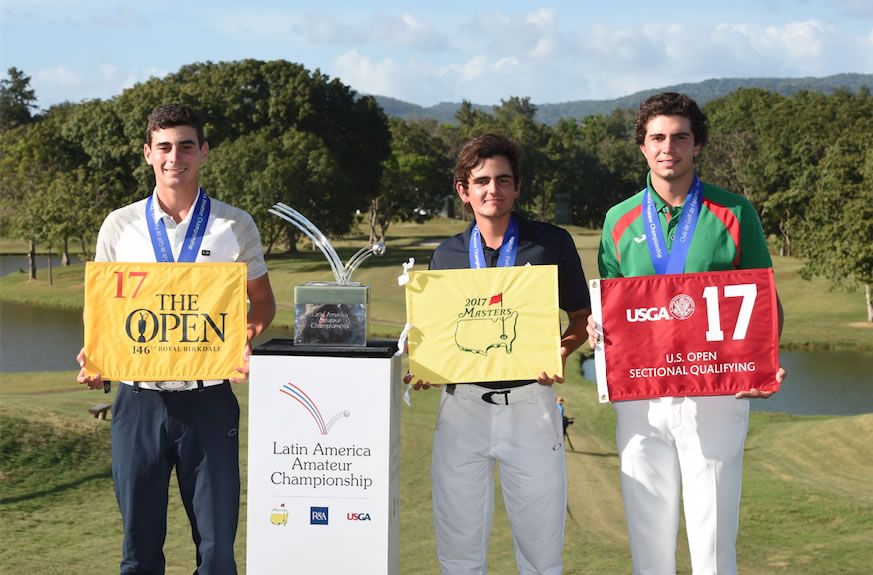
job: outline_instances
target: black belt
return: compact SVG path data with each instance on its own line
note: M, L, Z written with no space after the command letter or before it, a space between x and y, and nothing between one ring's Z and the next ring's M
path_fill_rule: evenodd
M524 391L526 396L530 389L529 385L534 385L533 383L512 388L491 390L482 393L479 397L484 402L494 405L510 405L510 395L514 392L518 393ZM450 395L454 395L456 391L456 384L446 384L446 393ZM478 390L470 394L474 396L478 394ZM472 384L464 384L467 385L474 385Z

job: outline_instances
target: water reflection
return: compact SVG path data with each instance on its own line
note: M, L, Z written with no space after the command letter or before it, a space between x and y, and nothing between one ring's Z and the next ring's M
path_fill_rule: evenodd
M14 373L34 371L61 371L78 369L75 358L83 344L84 332L81 311L48 308L41 306L17 303L0 300L0 373ZM294 335L288 330L271 330L265 332L255 339L255 346L275 338L290 338Z
M0 300L0 372L5 373L36 371L55 371L74 370L78 368L75 358L82 346L83 340L82 316L80 311L48 308L40 306L7 302Z
M850 415L873 412L873 353L816 351L802 352L780 352L781 363L789 373L781 391L768 400L752 400L752 409L757 411L782 412L803 415L821 414ZM84 333L80 311L54 309L37 306L0 301L0 373L14 373L32 371L76 371L75 357L82 345ZM270 329L255 339L255 346L276 338L293 338L290 330ZM595 381L593 360L583 362L583 374L588 380Z
M850 415L873 412L873 355L851 352L811 351L807 352L780 352L780 362L788 374L779 392L767 400L756 400L752 402L752 409L757 411L802 414L821 414Z
M28 259L26 255L12 255L0 254L0 277L15 272L26 273L28 266ZM40 254L36 256L36 265L37 269L46 269L48 266L48 255ZM52 265L54 269L60 267L61 254L52 254ZM81 263L81 260L75 256L71 256L71 264Z
M780 353L780 362L788 374L779 391L767 400L751 400L752 411L789 413L797 415L854 415L873 412L873 354L847 351L789 351ZM583 374L586 379L595 381L594 360L586 360L583 364Z

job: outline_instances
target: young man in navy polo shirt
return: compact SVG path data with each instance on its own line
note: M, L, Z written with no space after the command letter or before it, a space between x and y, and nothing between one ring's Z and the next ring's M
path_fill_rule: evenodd
M494 495L493 476L494 464L499 462L501 486L511 527L519 574L561 574L567 480L562 421L552 384L564 380L559 375L542 372L536 381L505 381L443 386L432 456L433 509L438 557L443 575L481 574L487 572L487 550L493 514ZM434 251L429 269L448 269L510 265L558 265L559 306L568 313L569 323L561 339L561 356L564 361L585 340L585 327L590 308L587 284L574 243L567 231L545 223L530 221L511 210L520 192L520 146L510 138L497 134L486 134L469 141L460 152L455 169L455 189L464 203L472 210L475 220L464 232L446 240ZM429 383L418 380L412 385L416 389L431 387ZM405 381L412 382L415 376L408 374Z

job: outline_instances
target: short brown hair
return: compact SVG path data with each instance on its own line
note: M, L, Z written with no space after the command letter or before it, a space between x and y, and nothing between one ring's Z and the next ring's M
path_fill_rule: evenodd
M456 185L460 183L464 189L468 189L468 182L471 173L483 160L497 156L503 156L507 158L511 167L516 188L518 188L520 181L521 146L514 140L502 134L488 133L472 139L463 146L457 158L454 177Z
M707 117L700 109L695 101L685 94L670 92L664 92L650 97L641 104L635 120L634 129L635 143L641 146L645 141L647 125L651 119L657 116L681 116L689 119L695 144L702 145L706 143L708 135L708 129L706 123Z
M187 106L182 104L165 104L155 108L149 117L146 138L146 143L151 146L152 133L162 129L180 126L189 126L195 129L198 140L198 146L202 147L205 140L203 126L198 116L194 110Z

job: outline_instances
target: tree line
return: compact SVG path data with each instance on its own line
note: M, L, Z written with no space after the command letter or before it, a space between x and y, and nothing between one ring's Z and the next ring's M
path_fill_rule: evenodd
M201 172L201 184L212 196L249 211L258 225L268 252L281 246L295 250L297 229L266 212L278 200L296 208L329 235L348 234L360 212L369 221L371 241L385 241L391 222L427 218L445 206L459 211L452 183L454 159L464 141L488 130L513 136L524 148L520 210L537 219L594 228L601 226L606 210L643 187L647 166L632 138L634 109L617 109L611 113L561 119L550 126L536 121L537 107L527 98L509 97L490 113L463 101L452 125L431 120L409 121L387 116L373 97L359 95L338 80L288 61L195 62L166 77L141 83L108 100L63 103L34 114L36 96L25 73L12 67L0 84L0 235L53 245L66 254L71 240L78 241L87 259L104 216L113 209L144 197L154 187L153 176L141 157L147 117L156 104L182 102L198 110L204 122L211 153ZM741 89L704 105L710 123L710 139L699 157L698 170L704 180L747 197L757 209L774 251L804 258L803 275L821 275L843 286L865 285L869 321L873 322L873 98L867 87L855 91L838 90L828 95L805 91L786 96L760 89Z

